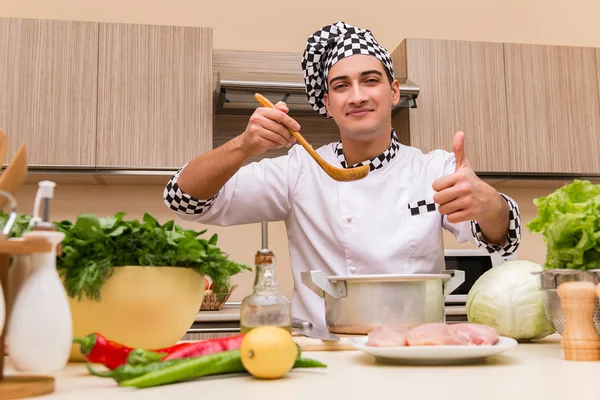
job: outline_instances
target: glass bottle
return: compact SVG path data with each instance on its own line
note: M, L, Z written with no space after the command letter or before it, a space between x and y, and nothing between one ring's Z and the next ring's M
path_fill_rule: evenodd
M291 333L291 306L288 298L279 292L275 271L276 265L274 253L267 249L262 249L256 253L255 258L256 274L253 289L253 293L244 299L241 306L240 323L241 333L246 333L255 327L268 325L273 326L279 326L287 330Z

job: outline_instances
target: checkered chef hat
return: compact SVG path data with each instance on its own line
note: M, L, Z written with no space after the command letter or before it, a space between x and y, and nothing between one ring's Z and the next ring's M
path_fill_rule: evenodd
M311 35L308 39L306 48L301 61L308 100L313 107L319 114L327 116L327 112L323 99L324 94L327 90L327 79L329 71L337 62L346 57L358 54L371 55L380 60L393 78L394 75L392 61L388 51L379 44L369 30L358 28L343 22L337 23L325 26Z

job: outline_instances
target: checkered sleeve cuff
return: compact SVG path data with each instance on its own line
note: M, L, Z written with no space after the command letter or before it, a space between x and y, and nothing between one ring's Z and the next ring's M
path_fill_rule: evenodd
M476 221L470 221L472 232L476 240L477 245L481 247L485 247L489 253L499 252L503 256L510 256L516 251L519 245L521 236L521 224L520 215L517 203L513 199L501 193L500 194L507 202L509 206L509 227L507 239L504 246L497 245L488 243L485 239L479 225Z
M165 204L172 210L178 213L199 215L209 209L217 196L217 194L214 196L206 200L197 199L183 192L178 186L177 182L179 175L185 166L180 169L177 172L169 181L165 187L163 194Z

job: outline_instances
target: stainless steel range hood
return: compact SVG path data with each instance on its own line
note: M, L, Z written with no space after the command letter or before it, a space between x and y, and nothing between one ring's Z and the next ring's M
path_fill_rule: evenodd
M258 91L274 103L284 100L292 113L317 115L308 102L302 75L265 73L251 73L235 71L218 70L215 97L215 113L220 114L234 114L247 113L259 106L253 95ZM419 86L405 78L399 78L401 100L394 110L405 107L417 108L416 99L419 93Z

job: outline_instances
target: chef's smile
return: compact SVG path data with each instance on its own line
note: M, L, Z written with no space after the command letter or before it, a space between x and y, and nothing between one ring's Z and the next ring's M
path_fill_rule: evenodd
M373 112L375 110L366 108L362 108L360 109L352 110L346 113L346 116L357 118L363 117Z

